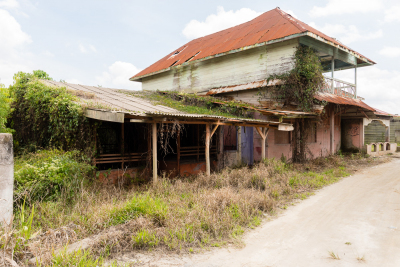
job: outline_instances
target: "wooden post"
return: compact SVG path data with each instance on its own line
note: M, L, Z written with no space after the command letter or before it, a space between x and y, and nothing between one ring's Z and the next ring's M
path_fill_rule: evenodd
M200 145L200 141L199 138L200 140L199 134L200 136L199 132L200 134L199 130L200 126L201 125L197 124L197 162L201 161L200 160L200 153L199 149Z
M180 154L181 150L180 137L180 132L178 129L177 136L177 165L178 177L180 174Z
M334 60L334 56L332 56L331 69L332 82L331 87L332 94L336 93L334 91L334 65L335 67Z
M334 118L335 114L334 111L334 107L332 107L330 121L330 153L333 155L335 153L334 148L334 122L335 122Z
M355 71L355 85L354 94L354 98L357 99L357 60L356 58Z
M158 176L157 167L157 123L152 123L152 145L153 169L153 183L157 183Z
M269 128L262 127L261 130L259 127L255 127L257 131L261 137L262 138L261 145L261 159L264 160L266 156L265 153L266 140L269 130Z
M242 162L242 157L241 152L242 148L241 135L241 126L238 126L237 131L237 163L239 166Z
M125 153L124 148L125 148L124 135L124 123L122 123L121 126L121 150L122 160L121 164L122 170L124 169L124 151Z
M210 149L210 125L208 124L206 124L206 132L205 149L206 167L206 175L209 176L210 176L210 153L209 155Z

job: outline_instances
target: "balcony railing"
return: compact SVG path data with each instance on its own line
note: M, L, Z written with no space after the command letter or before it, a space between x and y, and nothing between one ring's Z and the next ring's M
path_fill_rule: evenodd
M334 78L329 77L325 77L326 82L323 88L320 89L321 92L324 92L334 94L342 97L355 98L357 97L356 86L357 85L347 82Z

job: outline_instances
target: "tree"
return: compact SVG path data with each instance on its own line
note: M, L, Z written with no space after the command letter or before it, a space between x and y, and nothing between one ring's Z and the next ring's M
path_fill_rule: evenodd
M7 88L2 84L0 84L0 133L9 132L10 132L10 129L6 128L6 125L7 119L11 110L10 106L12 101L10 96L9 89Z

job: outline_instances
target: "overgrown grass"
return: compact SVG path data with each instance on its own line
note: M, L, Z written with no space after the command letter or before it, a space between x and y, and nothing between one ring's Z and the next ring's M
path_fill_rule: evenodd
M53 150L41 150L34 153L25 154L15 159L15 189L14 198L18 204L25 200L29 203L36 201L52 201L62 199L69 202L73 200L77 189L79 189L90 171L94 168L89 164L88 159L83 156L77 151L64 152L53 148Z
M279 207L284 208L293 200L307 198L314 190L337 181L351 171L353 164L373 164L380 159L336 156L325 159L318 159L305 165L287 164L275 159L267 160L250 168L226 169L209 177L203 174L187 178L162 179L156 184L132 185L127 188L123 188L94 183L87 184L81 183L69 205L62 194L48 201L36 200L31 203L35 208L30 232L36 233L26 244L23 255L18 254L16 259L22 260L30 255L39 255L62 247L89 236L95 236L86 257L81 255L85 260L111 258L120 253L137 249L164 249L174 251L194 252L205 247L217 247L230 243L240 242L240 238L246 230L260 225L263 217L268 214L274 214ZM24 209L27 219L31 213L31 209ZM20 223L20 218L15 219L15 230Z

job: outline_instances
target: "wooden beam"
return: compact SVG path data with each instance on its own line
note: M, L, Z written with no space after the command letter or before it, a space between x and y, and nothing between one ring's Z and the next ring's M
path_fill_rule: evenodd
M157 165L157 125L158 124L154 123L152 125L152 148L153 166L153 183L157 183L158 178Z
M259 128L261 127L255 127L257 131L263 140L264 138L265 140L265 136L263 132L261 131L264 130Z
M206 132L205 149L206 167L206 175L209 176L210 176L210 150L209 152L210 144L210 125L208 124L206 124Z
M211 137L210 135L211 138L217 129L219 125L220 124L216 124L213 129L211 133Z
M120 123L124 123L125 114L123 113L108 111L103 111L88 109L85 110L85 115L86 117L98 120L105 121L116 122Z

